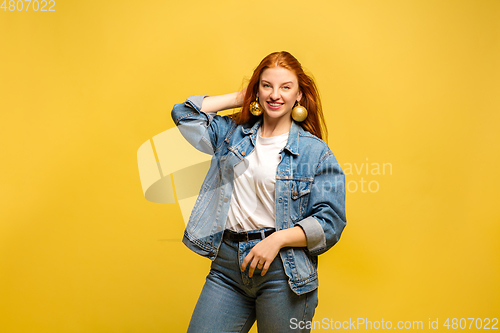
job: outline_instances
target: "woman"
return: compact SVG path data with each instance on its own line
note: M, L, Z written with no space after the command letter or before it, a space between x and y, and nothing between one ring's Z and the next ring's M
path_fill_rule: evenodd
M266 56L255 70L246 89L241 92L218 96L192 96L184 103L175 105L171 115L183 135L194 147L213 156L210 168L202 186L185 231L183 242L196 253L210 258L213 262L190 322L188 332L247 332L256 319L259 332L289 332L295 330L309 332L307 322L312 320L317 303L317 256L330 248L338 241L346 223L345 212L345 181L343 172L330 149L322 140L322 128L324 124L319 96L313 80L305 74L299 62L288 52L277 52ZM241 107L241 112L231 117L215 115L217 111Z

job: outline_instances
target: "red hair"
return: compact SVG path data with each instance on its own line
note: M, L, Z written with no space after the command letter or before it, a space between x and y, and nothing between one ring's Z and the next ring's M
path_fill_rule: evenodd
M302 93L300 104L306 108L308 112L307 118L302 122L297 123L305 130L323 139L323 135L327 136L327 130L324 119L319 94L313 79L304 72L301 65L297 59L289 53L285 51L271 53L265 57L254 71L252 76L248 84L241 111L238 117L234 117L237 124L243 124L247 123L254 124L263 115L255 116L250 113L249 108L251 102L255 101L259 86L260 77L263 71L268 68L279 67L285 68L293 72L297 76L298 80L299 88Z

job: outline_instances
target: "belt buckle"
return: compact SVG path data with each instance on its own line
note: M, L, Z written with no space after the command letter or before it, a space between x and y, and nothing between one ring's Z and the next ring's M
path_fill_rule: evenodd
M249 240L249 235L247 231L243 231L245 232L246 239L245 242L248 242Z

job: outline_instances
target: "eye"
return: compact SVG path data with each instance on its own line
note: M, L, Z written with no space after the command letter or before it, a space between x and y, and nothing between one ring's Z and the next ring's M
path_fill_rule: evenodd
M292 89L288 86L284 86L283 89L287 90Z
M267 83L263 83L262 86L265 88L267 88L271 86Z

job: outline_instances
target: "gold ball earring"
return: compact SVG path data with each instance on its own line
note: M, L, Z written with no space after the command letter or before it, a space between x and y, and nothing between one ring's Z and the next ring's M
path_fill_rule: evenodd
M262 107L261 106L258 101L258 97L256 97L256 100L250 103L249 110L252 115L257 116L261 115L263 111Z
M306 108L304 107L297 101L297 105L292 109L292 117L296 122L300 122L304 121L307 117L308 116L308 112Z

